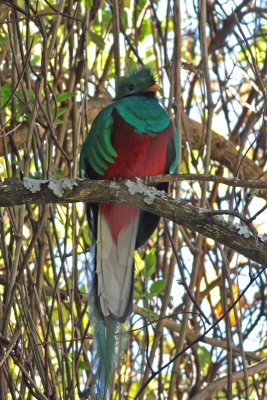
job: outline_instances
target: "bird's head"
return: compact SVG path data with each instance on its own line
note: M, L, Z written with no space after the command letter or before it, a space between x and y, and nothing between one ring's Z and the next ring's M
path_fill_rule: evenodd
M146 67L142 67L120 78L118 82L116 95L115 100L117 100L127 96L135 95L140 94L146 94L150 93L153 97L160 88L158 84L157 84L155 76L150 69Z

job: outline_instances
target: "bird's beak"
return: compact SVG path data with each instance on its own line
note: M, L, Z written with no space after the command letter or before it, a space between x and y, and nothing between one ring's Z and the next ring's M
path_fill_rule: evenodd
M156 84L153 84L153 85L149 87L146 91L149 92L156 92L160 90L162 88L158 85Z

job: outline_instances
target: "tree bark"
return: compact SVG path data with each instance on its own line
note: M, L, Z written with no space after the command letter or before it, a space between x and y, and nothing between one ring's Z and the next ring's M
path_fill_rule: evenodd
M239 154L234 144L224 139L225 138L212 130L211 141L211 159L228 168L234 174L238 164ZM185 137L188 137L192 150L201 150L202 142L203 128L202 124L189 118L186 114L183 114L183 127L182 131L183 141L183 145L185 142ZM7 150L12 152L12 146L14 145L19 149L23 148L26 140L28 131L26 122L24 122L13 131L11 133L7 132L5 135ZM256 179L261 176L262 182L267 182L267 174L263 174L263 170L257 166L254 160L244 157L241 164L240 173L244 179ZM88 122L91 123L102 108L110 104L110 100L103 100L91 99L87 104L87 108ZM267 190L262 190L256 194L260 197L267 199ZM5 151L3 140L0 140L0 157L5 153ZM39 132L41 137L44 134L45 130L39 125Z
M267 265L267 245L259 238L254 230L248 229L252 236L247 238L238 233L238 229L232 224L215 215L213 211L195 207L183 201L179 201L175 200L169 196L152 188L148 188L140 182L128 181L102 181L76 180L77 185L70 189L65 190L62 197L56 196L48 186L48 183L42 185L40 191L33 193L25 187L22 181L9 179L0 184L0 206L12 206L33 203L37 204L58 203L73 203L77 202L98 203L113 203L128 204L164 217L193 231L198 232L233 249L248 258L260 264Z

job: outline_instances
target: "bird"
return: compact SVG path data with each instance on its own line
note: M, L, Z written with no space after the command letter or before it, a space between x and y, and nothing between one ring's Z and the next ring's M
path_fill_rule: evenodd
M169 115L157 98L157 93L160 89L155 75L149 67L138 67L119 79L116 86L116 95L111 104L101 110L93 122L90 130L82 146L80 156L80 173L82 177L89 179L111 180L124 179L169 173L173 173L177 167L179 156L179 141L176 129ZM100 372L97 398L102 399L108 398L111 388L112 365L114 365L115 350L118 346L117 340L119 329L131 313L133 308L134 270L134 251L146 243L158 225L160 217L132 206L121 204L103 204L87 203L86 210L93 243L93 294L94 334L96 338ZM167 192L169 183L158 183L155 188Z

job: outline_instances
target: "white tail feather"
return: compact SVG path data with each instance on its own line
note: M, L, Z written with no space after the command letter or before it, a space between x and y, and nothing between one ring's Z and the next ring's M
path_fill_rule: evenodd
M98 217L97 254L96 271L98 282L97 292L102 313L105 318L111 317L117 319L122 318L129 307L129 303L132 299L132 293L131 293L133 274L133 259L139 220L139 216L133 219L131 223L124 229L120 233L116 244L113 239L109 227L103 215L99 212Z

